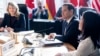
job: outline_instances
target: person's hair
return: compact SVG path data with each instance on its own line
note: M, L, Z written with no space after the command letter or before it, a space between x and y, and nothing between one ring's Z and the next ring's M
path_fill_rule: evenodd
M10 14L9 11L9 6L13 6L16 10L15 15L15 17L19 17L20 12L19 11L18 5L17 4L13 2L9 2L7 8L7 13Z
M40 4L41 2L41 6L43 6L43 2L39 0L37 0L37 6L39 2Z
M94 11L85 11L82 16L83 16L83 33L82 31L83 35L82 37L84 37L81 39L84 39L88 37L91 37L91 39L95 47L96 49L96 47L100 48L100 44L97 43L100 42L100 15L98 14Z
M63 4L63 6L67 6L67 7L69 11L72 10L73 10L73 14L75 14L75 8L73 4L71 3L65 3L67 4Z

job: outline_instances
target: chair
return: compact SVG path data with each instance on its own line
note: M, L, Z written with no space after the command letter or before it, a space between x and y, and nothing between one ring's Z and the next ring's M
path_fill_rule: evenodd
M82 16L82 13L88 10L97 11L95 9L87 7L81 7L79 10L79 17Z
M30 28L28 16L28 12L26 4L18 4L19 10L21 12L25 15L26 25L26 30L29 30Z

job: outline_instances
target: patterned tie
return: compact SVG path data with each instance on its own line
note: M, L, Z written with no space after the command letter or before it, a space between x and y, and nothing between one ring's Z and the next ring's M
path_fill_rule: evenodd
M68 23L65 21L64 20L63 27L63 35L66 35L66 31L68 26Z

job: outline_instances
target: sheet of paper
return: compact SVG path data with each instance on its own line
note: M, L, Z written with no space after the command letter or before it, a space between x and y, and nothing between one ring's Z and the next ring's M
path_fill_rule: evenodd
M34 33L34 30L29 30L31 31L24 31L18 32L18 35L23 35L30 34Z
M1 35L0 38L0 40L2 40L6 42L10 40L12 38L5 36Z
M68 52L68 51L65 46L60 46L62 47L55 47L43 48L39 48L35 49L35 53L34 56L54 56L58 53L64 53Z

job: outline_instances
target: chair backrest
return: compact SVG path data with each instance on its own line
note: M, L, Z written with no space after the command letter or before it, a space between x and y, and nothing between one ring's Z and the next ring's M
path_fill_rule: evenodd
M29 30L30 26L29 25L28 12L26 4L18 4L19 10L21 12L25 15L26 26L26 30Z
M95 9L87 7L83 7L79 9L79 16L82 16L82 13L88 10L90 10L97 11Z

